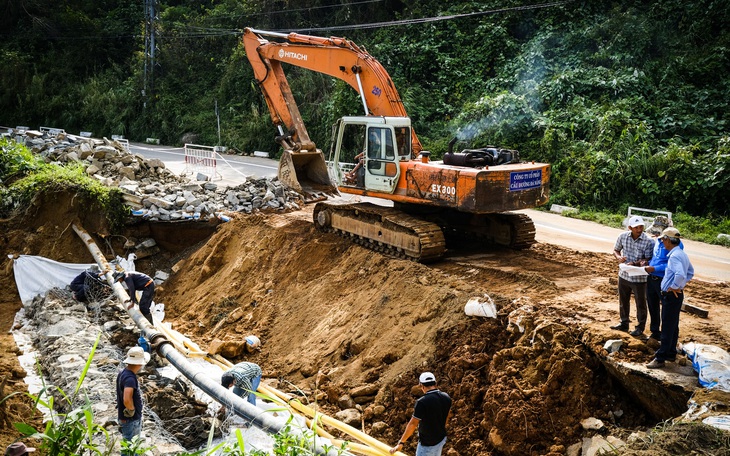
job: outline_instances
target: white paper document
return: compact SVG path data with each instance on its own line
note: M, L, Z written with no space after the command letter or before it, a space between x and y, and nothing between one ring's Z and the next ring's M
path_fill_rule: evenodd
M648 275L644 268L644 267L628 265L622 262L619 266L620 271L627 272L629 276L644 276Z

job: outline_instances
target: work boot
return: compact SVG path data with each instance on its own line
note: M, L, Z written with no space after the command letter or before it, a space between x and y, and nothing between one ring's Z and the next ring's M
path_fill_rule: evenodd
M619 324L611 326L610 329L622 331L628 331L629 329L628 325L622 324L624 323L619 323Z

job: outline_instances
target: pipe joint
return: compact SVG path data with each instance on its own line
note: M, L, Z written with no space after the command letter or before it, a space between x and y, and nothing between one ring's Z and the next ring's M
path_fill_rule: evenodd
M172 344L163 333L156 331L151 331L146 334L151 349L159 354L159 350L162 345L168 344Z

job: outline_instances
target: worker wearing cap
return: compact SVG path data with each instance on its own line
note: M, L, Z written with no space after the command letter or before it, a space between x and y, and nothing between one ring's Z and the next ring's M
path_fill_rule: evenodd
M661 284L662 304L662 320L660 348L656 352L654 358L646 367L652 369L664 367L667 361L672 362L676 360L680 313L684 297L683 289L694 276L694 269L687 255L679 246L681 237L678 229L670 227L664 230L660 239L668 251L668 261Z
M121 434L125 441L130 442L137 436L141 435L142 425L142 408L143 406L137 374L150 360L150 354L145 352L141 347L136 346L129 349L127 356L123 361L127 367L119 373L116 380L116 401ZM122 455L130 455L135 454L132 452L124 452L123 450Z
M132 308L134 304L139 304L139 309L143 316L152 324L154 325L150 311L155 292L155 287L153 279L147 275L136 271L130 271L128 272L118 272L114 273L114 280L118 282L123 282L127 287L131 302L127 308L128 310ZM138 303L136 293L137 290L141 290L142 294Z
M622 331L629 331L630 317L630 299L633 292L636 307L637 326L630 334L634 336L642 336L645 327L647 316L646 289L647 275L631 275L626 271L619 269L618 287L619 299L620 323L610 328ZM634 216L629 219L628 230L620 234L614 246L614 255L619 263L624 263L633 266L646 266L652 255L654 244L652 240L643 232L645 224L642 217Z
M391 454L401 450L403 445L418 428L419 440L416 451L416 456L439 456L446 441L446 424L450 416L452 401L448 394L437 389L435 376L430 372L423 372L419 378L419 384L424 395L416 401L413 415L408 423L402 436L397 445L389 450Z
M36 451L36 449L32 447L27 447L24 443L20 442L15 442L7 447L5 452L5 456L26 456L30 453Z
M670 223L668 218L662 215L655 217L652 225L647 231L653 236L657 238L654 244L653 255L648 265L644 269L648 272L647 280L646 297L650 323L650 337L658 341L660 340L661 330L660 326L661 322L661 284L667 264L669 251L664 247L664 243L658 239L664 230L669 227ZM683 244L680 240L679 248L683 250Z

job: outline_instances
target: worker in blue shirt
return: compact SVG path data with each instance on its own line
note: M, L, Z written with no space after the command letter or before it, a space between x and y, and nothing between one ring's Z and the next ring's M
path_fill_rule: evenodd
M656 238L651 260L648 265L644 268L648 273L646 296L648 311L650 319L650 337L658 341L660 340L661 306L661 284L668 261L668 251L660 240ZM670 223L668 217L659 215L655 218L652 225L647 231L651 234L658 238L665 229L668 228ZM680 240L679 248L683 250L683 244Z
M661 284L662 306L661 343L652 361L645 366L650 369L663 368L667 361L672 362L676 359L679 328L679 318L684 296L683 291L686 285L694 277L694 269L686 253L679 248L680 240L680 232L675 228L668 228L663 231L660 240L668 251L668 261Z

